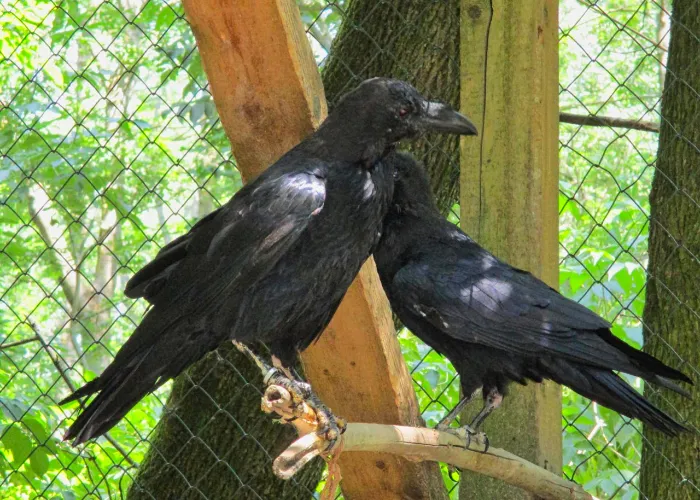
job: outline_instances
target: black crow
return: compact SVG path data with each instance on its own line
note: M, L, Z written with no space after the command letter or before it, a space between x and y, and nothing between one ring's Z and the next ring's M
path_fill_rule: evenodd
M101 375L73 393L63 403L98 393L69 429L65 437L77 444L102 434L116 424L140 399L229 339L245 343L263 341L286 366L324 330L359 269L379 240L382 219L387 209L393 189L393 172L382 160L398 140L417 137L427 130L474 135L474 124L448 106L427 101L410 84L395 80L379 78L367 80L343 98L318 130L287 153L259 177L236 193L230 201L195 224L189 232L163 247L154 260L135 274L126 286L127 297L145 297L153 306Z
M567 386L580 394L629 417L637 418L669 435L675 435L686 428L654 406L619 377L615 371L631 374L688 396L673 380L692 383L688 377L651 356L628 345L611 333L609 323L585 307L565 297L531 274L506 264L481 247L439 213L430 190L429 181L423 167L408 154L392 153L384 161L394 166L395 180L393 200L386 216L381 240L374 254L380 277L393 309L405 326L432 348L449 358L460 376L464 397L459 408L481 387L485 406L471 424L470 432L478 428L488 414L501 403L508 384L513 381L524 385L528 380L538 382L548 379Z

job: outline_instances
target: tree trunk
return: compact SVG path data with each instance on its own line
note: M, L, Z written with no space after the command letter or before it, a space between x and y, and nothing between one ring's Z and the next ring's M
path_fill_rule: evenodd
M377 76L391 77L408 81L424 94L458 107L460 83L459 62L459 0L382 0L353 0L347 11L347 16L332 46L331 56L323 71L323 81L330 109L338 98L365 79ZM411 146L411 151L424 161L430 174L432 186L441 210L445 214L457 200L459 181L459 137L452 135L429 135Z
M186 374L176 379L163 416L150 440L151 446L128 492L128 500L210 498L223 499L274 498L279 500L309 498L320 477L321 463L309 464L290 482L279 481L271 472L271 459L295 437L291 427L275 425L260 410L261 377L255 368L236 351L225 347L196 364ZM390 76L408 80L428 95L455 105L459 103L459 1L394 0L377 4L374 0L354 0L350 5L323 73L324 88L330 105L364 79L373 76ZM428 136L412 149L427 163L441 208L447 211L455 201L459 179L458 138L446 136Z
M645 325L645 350L672 366L681 368L692 377L700 363L700 346L698 342L700 303L700 264L697 259L700 254L700 167L700 119L700 58L700 3L695 0L674 0L665 86L662 101L662 116L656 172L650 196L651 214L647 295L643 318ZM641 490L645 498L670 500L698 498L700 485L700 433L690 433L673 440L645 427L645 442L642 455ZM666 390L646 389L646 395L684 420L692 430L700 428L700 381L694 376L696 384L692 389L693 401Z
M169 500L234 499L238 500L259 499L310 499L320 478L321 462L310 463L290 481L279 480L272 472L272 460L296 437L292 426L276 424L260 410L262 379L258 369L231 346L225 346L204 358L176 380L162 417L150 441L151 446L128 492L128 500L150 499Z

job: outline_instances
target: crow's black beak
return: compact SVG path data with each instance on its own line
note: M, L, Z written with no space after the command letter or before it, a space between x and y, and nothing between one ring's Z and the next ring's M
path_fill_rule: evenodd
M476 126L465 116L455 110L448 105L436 102L425 102L425 113L421 118L427 130L431 131L464 135L478 135Z

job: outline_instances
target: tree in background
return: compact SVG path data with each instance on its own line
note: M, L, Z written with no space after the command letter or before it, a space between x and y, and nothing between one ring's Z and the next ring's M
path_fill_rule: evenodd
M669 391L647 388L646 392L651 400L675 410L694 432L672 441L646 428L641 467L641 492L648 498L674 500L697 498L700 485L700 435L697 431L700 427L700 381L697 376L697 368L700 364L700 346L698 342L700 298L700 148L700 4L697 0L674 0L671 21L671 34L664 91L661 106L661 123L656 171L650 196L651 212L649 243L648 285L644 313L646 351L673 366L680 366L695 379L696 384L691 391L694 400L684 398Z

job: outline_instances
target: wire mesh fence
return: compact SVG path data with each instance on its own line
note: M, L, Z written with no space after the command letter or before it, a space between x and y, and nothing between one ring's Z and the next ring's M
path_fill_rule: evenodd
M238 400L258 401L261 385L251 372L216 353L220 362L205 373L192 374L184 392L202 393L202 418L196 429L164 408L170 385L145 399L102 439L77 450L62 442L63 420L76 414L78 406L62 408L55 403L102 371L142 317L146 305L123 297L125 281L163 246L231 196L242 184L212 100L193 36L180 3L142 0L80 1L19 0L0 5L0 339L0 485L8 498L120 498L136 482L128 497L161 498L138 478L140 466L180 469L183 498L308 498L318 494L314 476L288 484L274 496L232 456L212 447L206 434L222 418L238 446L251 449L259 469L269 469L275 454L273 442L282 438L239 414ZM700 92L683 71L689 66L700 72L699 7L692 1L670 3L665 0L563 0L560 4L560 290L615 323L614 334L637 347L650 346L658 356L697 379L700 366L691 330L684 336L668 334L675 314L687 315L686 329L699 325L698 288L650 266L649 245L671 245L663 259L682 262L685 277L700 276L700 242L683 227L699 219L697 167L700 123L667 120L665 98L683 84L686 108L700 110ZM417 82L429 94L456 102L459 90L459 1L432 2L299 0L299 6L331 103L365 77L381 73ZM563 411L564 473L598 498L650 498L640 490L640 466L648 460L685 499L700 495L700 460L680 460L673 444L644 435L640 426L565 389ZM459 385L450 364L402 329L398 336L414 381L423 417L431 427L459 400ZM432 181L446 213L458 223L456 190L459 164L456 140L429 138L414 150L429 163L439 164ZM211 461L201 470L183 471L183 456L168 464L147 456L161 416L183 424L183 438ZM687 62L671 67L669 42L671 29L684 30L686 43ZM656 282L654 295L667 294L666 323L656 320L648 304L648 271ZM688 407L662 398L631 376L628 380L681 420L689 418ZM221 370L233 375L239 392L235 402L212 395ZM669 166L677 146L659 149L659 140L690 146L685 177ZM670 195L652 207L654 175L669 179ZM459 498L458 477L443 472L451 498ZM678 213L679 224L657 218L666 206ZM227 488L225 495L211 486L214 477Z

